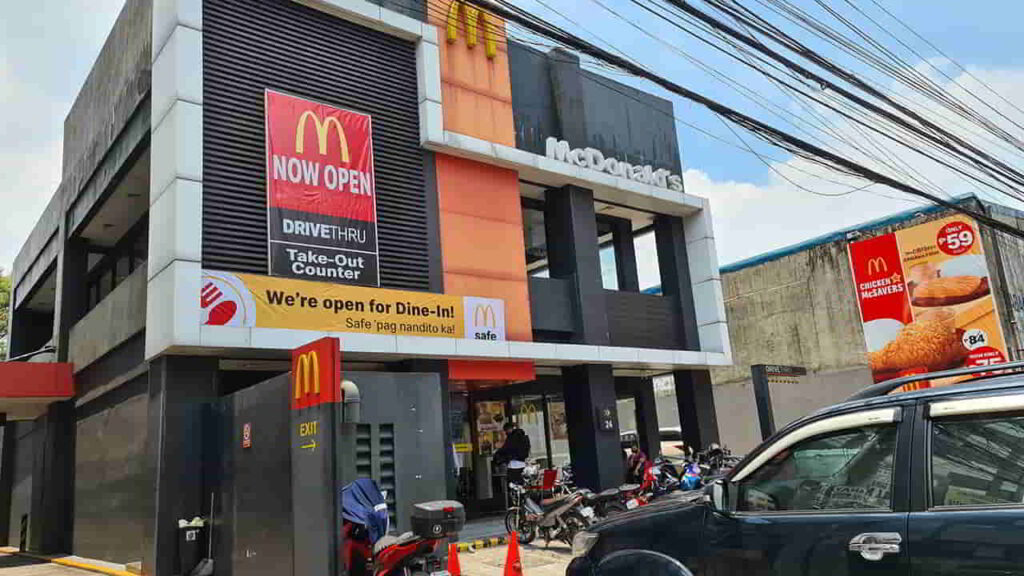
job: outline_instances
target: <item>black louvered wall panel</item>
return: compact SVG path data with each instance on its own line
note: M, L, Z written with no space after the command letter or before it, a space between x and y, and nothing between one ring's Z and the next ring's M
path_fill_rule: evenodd
M203 266L218 269L267 274L266 200L263 89L271 88L372 115L379 240L381 286L423 290L429 289L428 242L423 153L420 149L415 45L328 15L288 0L203 0L204 104Z

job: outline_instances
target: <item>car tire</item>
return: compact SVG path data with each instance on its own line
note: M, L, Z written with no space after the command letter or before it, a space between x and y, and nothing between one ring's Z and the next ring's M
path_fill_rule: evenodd
M611 554L601 560L595 571L595 576L633 576L640 574L647 576L694 576L680 561L661 553L647 550L623 550Z

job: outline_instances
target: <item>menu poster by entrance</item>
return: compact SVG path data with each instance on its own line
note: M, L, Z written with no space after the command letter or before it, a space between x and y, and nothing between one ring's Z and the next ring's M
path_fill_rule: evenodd
M379 286L377 227L371 121L370 116L266 89L265 94L269 274L366 286Z
M904 376L968 366L984 366L1006 362L1007 354L999 316L989 287L989 275L977 224L967 216L952 216L850 244L849 253L873 379L877 382ZM955 383L966 378L962 377L916 383L904 389L911 389Z
M498 449L503 441L503 426L506 420L505 409L505 403L501 401L482 401L475 404L478 452L483 455L489 455Z

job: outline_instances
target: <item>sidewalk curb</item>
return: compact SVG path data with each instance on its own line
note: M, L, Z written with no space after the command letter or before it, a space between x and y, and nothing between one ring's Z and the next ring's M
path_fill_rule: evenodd
M458 542L456 545L458 552L468 552L491 547L495 547L505 545L507 542L507 536L501 536L472 540L474 541Z
M72 560L65 556L61 557L45 556L22 551L12 548L0 548L0 552L15 555L22 556L78 569L104 574L108 576L139 576L125 570L120 570L106 566L84 562L79 560Z

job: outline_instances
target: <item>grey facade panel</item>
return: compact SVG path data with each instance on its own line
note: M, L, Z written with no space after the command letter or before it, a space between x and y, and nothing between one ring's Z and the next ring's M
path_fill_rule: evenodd
M571 280L551 278L529 277L529 290L532 325L534 330L572 333L575 326L573 294L573 284Z
M677 173L682 171L672 102L644 92L560 60L556 73L552 73L552 56L510 40L508 49L512 89L512 99L517 148L544 155L547 137L566 139L574 147L593 147L603 151L606 157L613 157L635 164L650 164L657 168L665 168ZM573 134L566 134L562 126L571 117ZM558 107L576 106L582 109L562 110ZM568 89L578 90L579 94L565 94ZM582 130L577 126L582 117Z
M380 261L381 286L425 290L430 289L430 263L423 153L420 149L415 44L334 17L305 6L281 0L252 3L241 0L209 0L204 3L204 171L203 266L210 268L266 274L267 268L266 193L264 133L264 90L270 88L372 115Z
M151 509L153 489L147 472L146 447L148 410L147 381L145 375L78 410L75 468L74 513L74 553L80 556L119 563L140 561L143 553L143 534L146 512Z
M17 547L19 543L22 515L30 515L32 494L32 475L35 452L35 423L30 421L22 421L14 424L17 437L15 451L15 464L12 488L10 516L10 528L8 540L9 545Z
M663 296L632 292L606 290L605 294L611 345L616 346L664 349L684 349L680 336L681 332L679 326L680 319L671 299Z
M70 188L75 194L91 175L140 103L149 93L151 81L152 17L153 0L128 0L120 14L65 121L63 144L63 180L71 184Z

